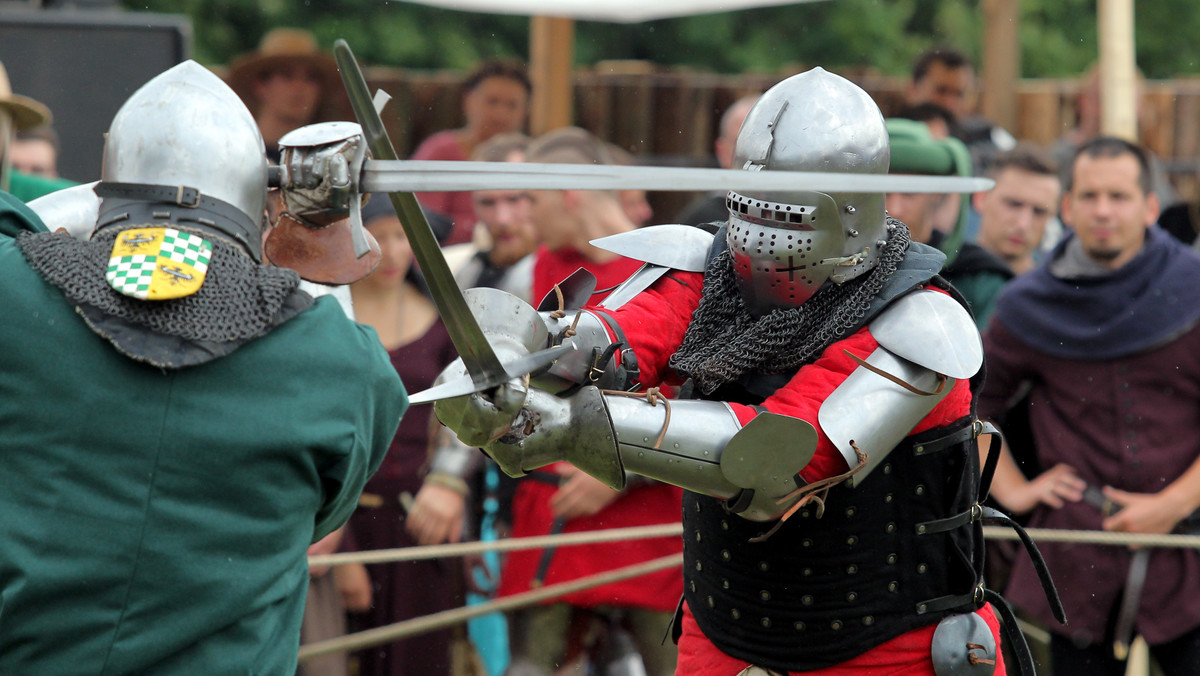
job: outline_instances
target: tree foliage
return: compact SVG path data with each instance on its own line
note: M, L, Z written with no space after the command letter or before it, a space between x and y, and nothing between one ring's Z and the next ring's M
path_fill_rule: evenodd
M631 24L577 23L575 62L582 66L609 59L642 59L670 65L686 65L718 72L771 72L804 64L840 68L864 68L891 75L905 75L914 56L937 43L958 47L978 60L984 39L979 0L834 0ZM325 46L340 37L348 40L364 63L415 68L467 68L482 58L501 56L524 58L528 53L528 18L443 10L406 2L374 0L122 0L126 10L187 14L195 26L194 57L205 64L224 64L239 53L253 50L264 31L279 25L309 28ZM1096 0L1021 0L1021 60L1023 77L1061 77L1081 74L1097 57ZM1136 4L1138 64L1150 79L1200 73L1200 12L1195 11L1195 0L1158 0Z

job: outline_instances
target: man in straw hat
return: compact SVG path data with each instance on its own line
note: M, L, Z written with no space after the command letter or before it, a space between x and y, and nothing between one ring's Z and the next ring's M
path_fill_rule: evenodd
M240 56L230 64L228 82L251 110L264 138L269 159L274 162L279 160L278 140L289 131L314 122L335 119L339 102L344 98L334 58L320 50L314 36L308 31L291 28L277 28L265 34L257 50Z
M0 189L8 191L20 200L28 201L73 184L69 182L28 175L11 169L9 156L15 132L48 124L52 118L50 110L42 103L30 98L13 93L6 69L0 62Z

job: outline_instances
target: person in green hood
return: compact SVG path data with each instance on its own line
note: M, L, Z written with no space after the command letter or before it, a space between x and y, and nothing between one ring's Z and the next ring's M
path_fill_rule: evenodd
M886 207L888 214L908 224L913 242L921 242L938 248L947 255L941 275L959 290L967 300L976 322L981 329L987 326L1001 288L1013 277L1013 273L1003 261L974 243L964 241L966 228L968 201L958 196L939 193L905 194L893 193L886 196ZM891 146L890 172L901 174L947 175L968 176L971 172L971 158L966 146L954 138L934 138L924 123L906 119L893 118L886 120ZM949 224L938 223L938 214L945 213L947 200L956 200L960 203Z

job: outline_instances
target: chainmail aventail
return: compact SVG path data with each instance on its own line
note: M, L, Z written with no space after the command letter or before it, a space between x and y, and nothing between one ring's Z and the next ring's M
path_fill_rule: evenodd
M815 359L830 345L860 327L872 300L894 273L908 248L910 238L907 226L897 220L888 218L889 237L875 268L867 274L840 285L828 283L801 306L776 309L758 318L752 315L740 294L730 252L726 250L712 259L706 271L701 300L693 316L680 349L670 359L670 366L683 375L692 378L701 392L708 394L750 372L770 374L791 372Z

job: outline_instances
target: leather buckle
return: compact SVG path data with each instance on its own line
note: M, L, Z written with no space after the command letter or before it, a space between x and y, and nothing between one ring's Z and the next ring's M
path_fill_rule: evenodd
M195 208L199 207L200 193L197 189L180 185L176 187L176 196L174 202L176 205L188 208Z

